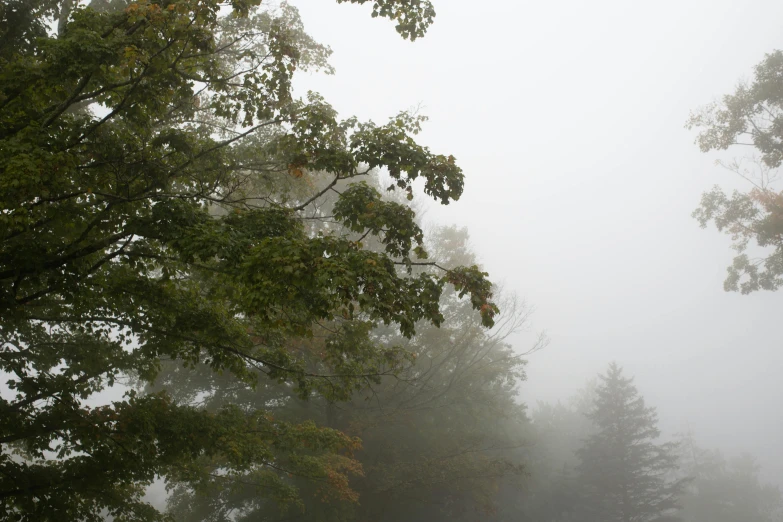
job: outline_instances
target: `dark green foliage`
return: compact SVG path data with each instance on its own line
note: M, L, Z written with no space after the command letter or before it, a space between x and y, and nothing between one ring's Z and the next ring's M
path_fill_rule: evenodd
M89 409L84 401L129 376L152 380L165 360L210 367L250 390L265 380L301 398L316 394L338 401L381 376L397 373L410 355L373 341L371 327L384 323L411 337L417 323L441 324L440 295L448 282L467 295L487 327L497 311L485 275L475 267L413 273L396 268L410 264L409 248L423 239L407 208L387 204L371 215L360 203L373 194L345 193L338 221L377 238L385 248L371 251L353 238L334 233L312 234L306 212L339 182L384 167L400 190L422 176L427 192L444 204L461 196L463 174L452 158L433 154L413 140L420 119L402 114L385 126L341 120L318 95L295 101L291 94L292 74L301 68L327 68L328 50L305 35L295 7L258 7L259 1L234 1L232 12L214 0L117 1L78 7L70 1L10 3L0 7L0 355L0 369L9 392L0 399L0 518L26 520L100 520L105 509L117 520L153 520L161 517L142 501L143 488L159 475L198 488L210 483L203 460L220 462L220 475L252 471L257 494L284 503L296 502L296 490L285 473L324 482L331 495L351 499L346 477L358 469L348 453L357 447L356 440L332 429L269 417L264 403L255 410L230 405L207 411L162 395L140 398L131 395L103 407ZM396 19L404 36L421 36L434 15L426 2L379 2L378 14ZM331 173L331 182L313 192L314 170ZM319 339L316 365L298 349Z
M251 519L284 520L289 516L300 516L308 520L473 520L489 516L498 509L497 488L502 481L521 474L523 458L517 449L526 442L527 422L523 407L515 402L516 387L524 377L524 362L504 340L524 323L528 310L512 300L504 301L504 316L491 334L482 327L469 299L460 299L455 290L447 290L440 298L443 326L417 324L416 335L408 340L393 328L379 327L370 332L375 344L410 355L410 365L397 375L368 380L370 386L357 391L344 402L337 402L326 387L305 402L278 388L259 387L257 393L245 393L226 378L217 378L201 366L194 374L167 364L159 383L181 401L202 401L211 411L225 402L240 403L248 409L264 407L277 418L298 422L308 418L361 439L361 448L352 452L362 471L350 482L359 499L356 505L330 496L324 504L320 492L300 483L302 503L282 513L269 503L258 500L252 489L242 486L250 480L246 476L227 485L223 479L213 480L211 487L200 490L181 484L170 500L170 510L183 520L216 520L233 509ZM475 264L464 231L451 228L436 232L428 245L434 256L446 265ZM339 367L342 361L320 360L317 354L325 345L316 338L296 350L307 355L308 368ZM342 352L355 358L362 345L352 341L345 344ZM369 190L370 186L363 183L358 190ZM381 242L372 248L384 249ZM433 269L414 266L414 270Z
M435 13L434 7L429 0L338 0L339 3L347 2L359 4L363 4L373 1L372 17L382 16L397 22L396 30L404 37L413 40L423 35L434 19Z
M399 520L422 521L440 520L467 521L490 518L501 508L497 490L502 482L522 475L526 463L519 449L527 443L529 428L524 406L517 402L518 386L525 377L525 362L505 339L524 324L529 309L510 298L504 300L501 321L492 332L487 332L471 312L472 307L469 299L460 299L458 291L447 291L440 300L445 319L441 328L423 325L411 341L390 338L387 342L402 342L405 349L416 354L415 362L396 378L387 378L346 405L335 404L334 421L362 439L363 448L356 456L363 464L365 478L357 482L357 491L361 494L356 520L395 521ZM446 228L434 234L435 240L428 245L434 256L447 264L474 264L474 254L467 249L467 236L464 230Z

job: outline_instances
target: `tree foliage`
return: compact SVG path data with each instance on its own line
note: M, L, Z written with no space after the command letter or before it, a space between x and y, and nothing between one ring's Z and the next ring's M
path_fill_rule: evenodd
M513 349L507 338L525 325L530 309L512 296L500 296L504 311L491 333L483 328L473 312L470 300L459 298L458 292L448 291L441 296L441 308L446 319L440 328L424 324L410 341L380 330L376 332L388 343L399 344L407 351L415 354L414 362L396 377L387 377L377 385L358 393L349 404L335 404L331 423L362 439L362 449L355 454L362 463L365 477L355 483L361 498L355 520L397 521L464 520L489 519L499 508L498 488L503 481L520 476L526 469L525 457L517 450L527 442L528 422L524 406L518 402L519 386L525 378L523 354ZM454 228L444 228L432 233L428 249L447 266L475 264L475 256L468 248L466 231ZM547 341L541 337L527 353L543 348Z
M681 437L674 443L656 444L654 438L646 439L639 436L645 431L654 435L657 431L650 417L651 409L645 406L629 379L614 373L611 367L599 386L589 385L570 400L553 404L542 403L531 413L532 425L531 440L524 457L528 477L520 484L506 483L499 494L500 515L497 520L531 522L583 522L595 520L648 520L656 522L734 522L739 521L778 522L783 520L783 503L780 488L762 481L758 462L748 454L726 459L719 451L708 451L698 445L692 435ZM626 391L613 395L627 400L608 400L610 388ZM607 416L596 416L599 403ZM645 498L658 498L658 502L646 502Z
M373 6L372 17L382 16L397 22L396 30L404 37L413 40L424 35L427 29L433 22L435 15L434 5L428 0L373 0ZM348 2L356 4L365 4L372 0L336 0L340 3Z
M531 412L532 426L531 443L524 456L528 475L521 485L506 486L502 503L506 505L506 517L502 520L517 520L525 522L570 522L580 520L581 501L580 496L580 484L576 472L579 461L578 452L588 437L595 433L595 427L587 415L592 410L595 397L595 383L591 382L567 401L554 404L541 403Z
M783 497L779 488L769 484L764 484L759 476L760 466L751 455L745 454L729 459L716 450L711 451L698 447L692 435L684 437L681 445L682 453L683 473L692 479L686 490L682 500L683 509L682 517L685 522L732 522L740 520L750 522L778 522L783 520Z
M580 459L578 474L583 496L580 506L580 519L598 522L650 522L669 517L678 506L677 502L684 485L683 481L673 480L672 473L678 466L676 447L673 443L655 443L661 432L657 429L657 416L654 409L647 406L630 379L622 375L622 369L613 362L605 375L601 375L594 406L587 417L594 422L597 431L588 438L578 452Z
M386 324L411 337L418 322L443 323L439 297L449 283L479 312L483 326L491 326L497 310L488 280L477 266L415 272L412 268L426 256L421 232L406 205L381 203L378 192L357 186L338 197L334 219L354 230L377 236L384 250L369 250L353 237L331 231L310 234L307 212L338 183L383 167L397 188L412 196L411 183L423 177L426 193L445 204L461 196L464 176L452 156L435 154L414 141L422 119L402 113L383 125L341 118L316 93L301 101L291 96L292 75L301 68L327 68L328 49L306 36L294 6L260 7L258 0L234 0L228 10L215 0L118 0L88 4L43 1L4 3L0 16L0 365L7 392L0 398L0 515L19 520L100 520L106 511L117 520L153 520L161 516L141 500L144 486L160 475L196 485L209 481L201 465L205 458L223 462L220 474L262 468L257 485L269 497L292 502L297 493L273 469L326 481L334 492L350 497L345 473L358 470L349 459L358 442L334 429L276 419L263 410L247 410L228 403L215 411L178 403L165 393L141 396L130 393L113 403L90 408L84 401L130 375L150 381L167 358L231 374L239 386L254 387L264 378L305 399L316 393L337 401L380 376L397 372L409 357L402 351L377 345L370 336L373 325ZM375 3L375 14L395 20L403 37L421 37L435 14L426 1L389 0ZM319 370L312 371L297 348L322 335ZM331 181L315 193L302 189L314 171L330 173Z
M511 299L504 299L504 312L491 334L482 327L469 299L460 299L456 290L446 290L439 300L445 320L440 328L426 323L416 324L416 335L408 339L392 328L381 326L370 332L377 345L395 346L411 355L410 364L399 374L386 376L357 391L346 402L335 402L329 394L314 395L305 403L283 389L268 386L249 393L201 365L195 373L171 364L166 365L153 391L164 387L181 402L199 403L212 410L229 401L249 409L263 408L279 419L298 422L310 420L361 439L361 446L351 453L361 469L349 483L358 496L358 504L333 497L324 499L321 491L300 482L303 502L283 513L268 502L262 502L246 484L251 483L252 469L228 483L226 478L214 478L209 488L196 489L185 483L178 486L168 505L178 520L223 520L227 513L242 513L250 519L284 520L296 512L310 520L470 520L491 514L497 507L497 486L503 479L521 474L523 458L512 452L524 442L526 421L523 407L515 402L516 388L524 377L524 361L504 340L524 324L530 310ZM466 231L446 227L431 234L427 249L447 267L476 263L468 248ZM314 371L320 363L317 353L324 346L315 339L300 349ZM384 249L383 243L367 240L366 249ZM318 213L332 215L328 197ZM207 464L216 469L223 464L214 460ZM364 183L360 187L363 191L375 185ZM542 348L545 339L532 348ZM433 268L416 266L419 271Z
M704 228L712 221L717 229L731 236L737 254L729 268L724 287L727 291L740 291L745 294L759 290L777 290L783 283L783 193L775 181L783 159L783 63L783 52L777 51L770 54L756 67L753 82L740 84L734 93L723 97L721 101L707 106L691 115L687 127L701 129L696 142L702 151L725 150L738 145L750 146L759 154L751 169L736 161L726 165L753 185L748 192L736 190L729 194L717 186L703 195L700 207L694 212L694 216ZM762 257L753 257L751 242L755 242L766 254Z

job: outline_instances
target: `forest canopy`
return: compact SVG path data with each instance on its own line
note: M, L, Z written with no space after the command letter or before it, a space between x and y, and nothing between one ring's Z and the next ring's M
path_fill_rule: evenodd
M324 95L293 89L302 72L332 74L331 47L308 34L295 2L248 0L9 0L0 4L0 520L165 521L466 522L478 520L533 522L782 522L783 497L753 456L704 448L693 433L665 433L646 386L613 362L569 400L530 404L528 357L549 345L547 335L529 335L533 307L507 286L492 283L466 228L423 221L426 205L449 205L464 196L465 176L455 151L433 150L420 135L428 119L416 110L392 113L381 123L339 113ZM783 160L783 54L775 51L758 66L753 81L690 117L702 151L721 150L745 143L759 153L758 174L729 165L755 185L747 192L708 191L694 217L731 235L737 252L724 288L745 293L778 289L783 281L783 198L772 182ZM437 18L430 0L336 0L340 14L354 8L416 49ZM570 222L555 241L583 232L564 198L551 205ZM579 298L600 309L601 298L586 290ZM557 281L581 272L560 264ZM511 228L503 216L492 219L492 229ZM768 255L755 260L753 240ZM563 356L558 367L575 362Z
M215 411L178 403L167 393L142 394L132 391L113 403L90 408L84 401L130 376L150 382L167 360L206 367L252 389L271 381L302 400L316 395L334 402L400 371L413 354L371 338L372 328L384 324L411 338L418 323L442 324L440 298L447 285L467 300L488 328L498 311L487 276L476 265L444 267L426 256L423 233L407 203L384 201L380 190L361 183L344 187L327 219L351 232L308 227L322 198L339 184L384 169L393 189L413 197L412 184L421 178L426 194L446 205L461 196L464 176L452 155L436 154L414 140L424 118L402 112L383 125L340 117L320 95L294 99L291 80L297 70L327 69L328 49L305 34L297 11L292 5L266 6L257 1L234 1L228 9L215 0L78 2L41 0L6 3L2 8L0 59L0 363L11 396L2 398L0 493L4 518L99 520L104 512L119 520L158 519L161 515L141 499L145 486L160 476L198 485L208 479L201 459L222 459L221 474L258 468L258 491L287 503L298 497L286 474L322 479L330 494L351 498L346 476L359 471L350 456L359 440L329 427L279 420L262 408L246 409L228 402ZM422 37L434 14L430 2L375 1L373 15L394 19L403 38ZM329 181L316 189L312 173L325 173ZM380 248L368 249L362 241L373 237Z

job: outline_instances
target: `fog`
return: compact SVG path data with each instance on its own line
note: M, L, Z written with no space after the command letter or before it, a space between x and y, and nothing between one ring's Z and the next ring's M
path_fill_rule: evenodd
M481 261L492 277L536 305L534 328L547 330L551 346L530 358L524 401L565 399L613 360L626 367L649 403L657 407L665 434L691 430L705 444L731 452L750 451L761 460L765 477L783 484L783 426L779 305L781 294L759 292L746 296L722 291L725 268L733 258L728 239L713 229L702 230L691 216L703 192L715 185L743 187L736 175L715 165L717 153L702 154L684 124L690 112L726 94L769 52L782 46L783 4L769 1L696 1L643 4L603 0L596 2L531 2L443 0L435 3L437 19L425 38L413 43L401 40L384 19L367 22L368 8L313 0L296 2L310 35L331 46L336 75L300 75L298 89L320 91L343 116L355 115L380 122L402 110L417 106L428 118L421 140L437 152L454 154L467 175L465 194L457 204L429 208L428 219L467 226ZM723 157L742 157L736 148Z
M783 174L783 50L783 3L770 1L554 2L432 0L437 14L430 27L426 0L8 0L0 8L0 520L236 520L586 522L783 522L783 337L779 311L783 298L783 184L755 185L724 166L734 160ZM744 276L778 291L725 291L744 268ZM747 80L754 88L728 99ZM692 114L714 101L702 120Z

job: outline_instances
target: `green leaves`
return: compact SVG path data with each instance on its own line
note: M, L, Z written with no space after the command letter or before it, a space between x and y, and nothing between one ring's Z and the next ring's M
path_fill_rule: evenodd
M393 324L387 327L364 320L358 304L352 303L331 321L321 321L308 339L288 338L284 348L274 353L296 356L306 377L299 388L274 386L262 378L254 391L237 388L229 376L217 376L201 364L188 373L171 363L163 365L163 384L182 401L200 401L212 410L229 400L248 409L265 405L276 418L304 424L306 418L361 437L362 447L348 455L361 465L361 473L345 473L359 502L355 506L350 495L324 497L325 490L306 486L306 481L292 477L301 489L301 515L296 507L291 511L309 520L410 520L438 516L469 520L494 510L500 481L521 474L520 457L513 448L526 445L524 406L517 403L517 386L524 377L524 360L503 340L521 325L527 310L514 308L513 299L504 301L504 319L499 332L485 330L469 299L461 298L453 288L446 286L439 298L438 308L447 318L438 326L422 321L416 324L416 335L406 339ZM216 518L230 508L245 513L248 518L276 513L274 506L259 502L257 492L238 485L256 478L250 470L236 483L214 483L212 488L194 491L181 484L169 505L184 521ZM437 231L427 239L432 252L448 249L451 262L470 260L465 231L450 228ZM268 339L257 339L268 348L262 355L260 346L253 352L266 359L274 356ZM422 502L402 502L414 493ZM295 398L306 390L307 403ZM344 490L334 481L335 495Z
M409 336L414 333L414 323L423 319L439 324L442 319L437 305L443 283L430 274L422 274L418 277L401 277L397 272L394 263L384 255L360 249L354 241L331 237L319 237L302 242L281 238L270 238L260 242L250 253L241 276L241 284L245 288L244 299L248 310L270 327L278 327L290 333L304 335L312 322L318 320L332 320L344 310L348 310L348 319L360 311L371 320L398 324L403 334Z
M454 156L433 155L428 148L417 145L411 135L417 133L424 117L401 113L384 126L378 127L372 122L360 124L352 137L351 145L359 162L368 164L370 168L386 167L390 175L396 182L397 187L405 189L412 197L411 184L418 178L422 176L425 180L424 192L445 204L452 200L458 200L463 191L463 175L461 170L455 163Z
M291 91L293 72L307 67L331 71L326 61L330 51L306 35L294 6L268 7L255 0L232 2L233 13L214 0L100 2L64 11L57 36L38 17L59 16L55 2L29 2L0 9L0 94L0 370L12 395L0 400L0 514L23 520L59 518L97 520L105 509L118 520L156 520L161 516L142 502L143 489L158 475L193 488L214 486L219 477L253 476L253 489L267 504L296 502L296 491L286 472L328 483L325 494L356 501L346 477L361 471L345 452L357 447L355 439L313 425L270 420L264 407L243 411L227 402L217 412L176 401L165 393L142 397L132 394L110 404L87 408L85 401L130 378L153 381L167 360L228 375L237 389L281 388L288 398L341 400L382 376L401 371L411 354L375 340L370 331L382 323L411 338L418 323L442 324L440 297L449 282L479 310L487 326L496 310L485 275L475 267L444 272L414 271L411 252L424 259L424 236L410 207L385 200L366 184L343 184L376 168L388 170L396 186L412 197L412 183L423 176L426 192L445 204L461 195L464 176L452 157L435 154L413 140L424 118L402 113L383 126L342 119L318 94L294 101ZM435 15L429 2L376 2L376 14L396 20L400 33L412 39L422 34ZM342 190L331 217L319 212L326 193ZM330 173L332 182L320 184L320 173ZM314 220L332 221L318 232Z
M367 173L371 169L384 168L395 182L389 189L399 188L407 191L408 199L412 199L412 183L421 176L425 180L424 189L427 194L444 204L460 198L464 184L464 176L453 156L435 155L426 147L418 145L413 137L418 133L425 118L402 112L385 125L379 126L372 122L359 122L354 118L338 121L336 111L318 95L310 93L306 104L302 103L293 106L291 110L293 121L290 132L276 140L274 149L275 153L285 158L291 168L330 172L342 179L350 178Z
M435 9L429 0L373 0L373 6L372 17L385 17L397 22L396 29L403 37L412 40L424 36L428 27L432 24L435 16ZM338 3L348 2L358 4L365 4L371 0L338 0Z
M735 191L730 197L717 187L703 195L700 207L693 214L703 228L712 221L718 230L730 235L734 242L733 247L738 253L729 267L724 287L727 291L740 291L745 294L759 290L777 290L783 283L783 194L775 184L776 172L783 160L783 52L777 51L770 54L756 67L754 81L749 84L741 84L733 94L724 96L721 102L709 105L691 115L686 127L701 129L696 140L702 151L723 150L738 144L751 145L760 153L760 160L748 167L739 160L725 166L751 183L754 187L747 193ZM752 240L760 247L768 249L766 257L753 259L745 254Z
M688 128L702 128L697 140L702 151L727 149L743 138L748 138L762 154L762 159L766 165L773 168L780 166L783 161L783 119L780 112L783 108L783 87L779 78L783 70L783 52L776 51L765 56L765 60L755 67L755 81L749 85L741 84L733 94L724 96L721 103L709 105L692 114L687 123Z
M469 293L473 308L480 311L483 326L490 327L494 325L494 317L499 311L498 307L492 302L492 285L486 278L488 274L480 270L476 265L469 267L459 267L448 271L444 278L444 280L453 285L460 299Z
M371 233L382 238L386 252L393 256L408 258L414 241L418 246L422 245L424 238L422 231L416 222L413 210L406 206L392 202L382 201L380 192L362 182L352 185L341 194L334 208L334 216L343 222L347 228L358 233ZM419 254L425 254L423 250L419 250Z

